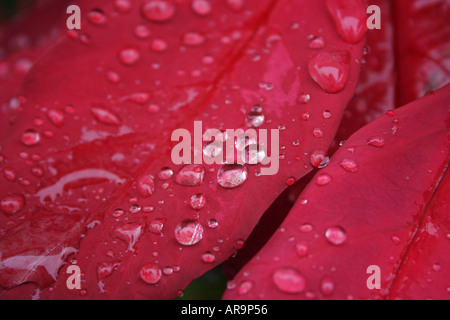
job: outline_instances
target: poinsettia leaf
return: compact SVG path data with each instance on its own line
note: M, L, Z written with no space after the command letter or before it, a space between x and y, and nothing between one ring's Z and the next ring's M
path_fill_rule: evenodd
M200 9L190 1L79 1L83 13L82 31L71 32L36 62L26 79L21 94L27 99L10 118L8 132L1 141L4 168L12 169L16 177L1 184L2 210L1 286L11 289L3 291L1 297L80 298L152 298L172 298L191 281L227 258L236 250L235 246L247 237L264 211L287 186L311 171L311 152L327 149L333 138L345 107L354 92L362 54L364 31L352 35L352 44L344 41L336 30L338 3L323 1L246 1L225 1ZM202 121L203 128L246 129L251 125L280 130L280 167L276 175L260 175L263 165L246 165L246 172L226 171L219 184L217 176L226 167L216 164L185 167L173 164L171 134L175 129L184 128L193 134L194 121ZM51 259L53 268L69 261L77 265L83 273L81 290L68 290L66 267L60 267L58 278L48 264ZM344 18L350 15L361 16L361 1L351 1ZM46 229L46 238L31 229L41 221ZM244 183L230 190L236 172ZM59 223L62 214L70 218L70 225Z
M450 3L445 0L430 1L412 0L393 1L395 9L396 51L398 77L397 88L397 105L401 106L423 96L430 91L437 90L450 82L450 57L449 53L450 27L448 20L450 13Z
M240 272L224 296L225 299L417 299L433 298L445 299L448 295L449 242L448 197L449 188L448 177L449 156L448 139L449 125L448 121L450 85L378 119L355 133L333 156L327 166L319 171L299 199L279 229L264 247ZM376 282L373 268L378 268L380 285L379 289L368 286Z

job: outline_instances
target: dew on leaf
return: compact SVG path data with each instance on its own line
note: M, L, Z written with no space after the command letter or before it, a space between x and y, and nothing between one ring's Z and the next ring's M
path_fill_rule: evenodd
M329 243L330 243L337 246L342 244L346 241L347 237L346 233L342 227L337 226L335 227L331 227L326 230L325 235L325 236Z
M188 246L194 245L198 243L203 237L204 230L202 225L196 220L191 219L187 219L178 224L175 229L175 237L178 242L183 245Z
M203 194L199 193L197 194L195 194L191 197L190 202L191 207L196 210L200 210L205 206L206 202L206 198Z
M157 284L160 280L162 275L162 271L160 267L158 265L151 263L150 263L141 267L140 272L140 276L143 281L149 284Z
M247 168L245 166L237 164L224 164L218 171L217 176L217 180L220 185L225 188L235 188L241 185L246 181L248 174Z

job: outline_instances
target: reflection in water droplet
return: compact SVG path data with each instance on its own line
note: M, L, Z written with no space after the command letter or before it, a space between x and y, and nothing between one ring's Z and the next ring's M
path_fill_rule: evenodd
M346 233L343 229L343 228L336 226L338 227L331 227L326 230L325 236L326 238L331 244L336 245L341 245L346 241L347 237Z
M237 187L241 185L246 181L248 174L247 168L245 166L237 164L226 164L221 167L218 171L217 176L217 180L220 185L225 188L233 188Z
M312 152L310 157L310 161L313 166L317 168L323 168L328 164L329 158L327 155L326 151L322 150L316 150Z
M289 267L283 267L278 269L274 272L272 277L273 281L277 288L283 292L293 294L303 292L306 286L306 281L303 275L297 270L293 268Z
M197 244L203 237L204 230L202 226L198 221L191 219L187 219L178 224L175 230L175 237L178 242L183 245L189 246Z
M140 276L143 281L149 284L155 284L159 282L161 278L162 274L162 272L161 268L157 265L150 263L141 267L140 272Z

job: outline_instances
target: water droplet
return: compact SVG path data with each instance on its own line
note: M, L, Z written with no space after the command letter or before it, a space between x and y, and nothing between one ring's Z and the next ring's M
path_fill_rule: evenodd
M121 12L128 12L131 8L131 4L129 0L116 0L115 3L115 8Z
M335 23L337 30L340 35L347 43L354 44L360 41L367 29L366 25L367 17L364 7L361 1L357 0L328 0L326 3L329 11Z
M343 228L336 226L338 227L331 227L326 230L325 236L326 238L331 244L336 245L340 245L344 243L346 241L347 237L346 233L343 229Z
M25 203L25 199L20 195L11 195L4 197L0 202L0 208L4 213L8 215L12 215L16 213L23 208L23 207Z
M302 94L299 98L298 100L300 100L298 101L304 104L308 103L310 101L311 97L309 94Z
M63 125L64 115L62 111L58 110L49 110L47 113L48 118L50 119L55 126L60 127Z
M24 145L28 146L32 146L38 144L40 140L40 134L37 132L33 130L27 130L27 131L23 133L21 140Z
M191 197L190 202L191 207L196 210L200 210L205 206L206 202L206 198L203 194L199 193L197 194L195 194Z
M187 219L178 224L175 229L175 237L178 242L183 245L189 246L197 244L203 237L204 230L202 226L198 221L191 219Z
M392 242L397 245L401 243L401 240L399 236L395 235L394 234L391 238Z
M115 268L116 264L111 262L103 262L97 266L97 276L99 280L102 280L111 275Z
M353 160L349 159L345 159L341 161L340 166L347 171L351 172L355 172L358 170L358 166L356 162Z
M162 272L161 268L157 265L150 263L141 267L140 272L140 276L143 281L149 284L155 284L159 282L161 278L162 274Z
M256 109L252 109L252 111L246 115L246 122L247 126L255 128L257 128L263 125L265 120L265 117L260 110ZM252 108L259 107L260 106L256 106Z
M313 135L317 138L322 138L323 136L323 130L319 128L314 128L313 131Z
M286 184L289 186L291 186L296 182L296 178L294 177L290 177L286 180Z
M143 197L148 197L152 195L154 191L155 186L154 181L154 177L151 175L144 175L139 178L137 182L138 189L140 193Z
M120 118L116 115L110 111L102 107L98 106L93 106L90 110L95 119L100 122L107 125L113 125L118 126L121 122Z
M273 274L273 281L277 288L283 292L292 294L299 293L303 292L306 286L306 281L303 275L297 270L293 268L287 267L283 267L276 270Z
M181 185L186 186L198 186L202 184L204 179L204 174L205 172L203 166L199 165L189 164L190 165L185 165L178 173L176 177L176 182Z
M322 186L327 185L330 181L331 183L332 178L329 174L323 173L321 174L319 174L316 179L316 183L318 186Z
M241 185L246 181L248 174L247 168L245 166L237 164L226 164L221 167L218 171L217 176L217 180L220 185L225 188L233 188L237 187Z
M134 47L125 47L119 51L119 60L124 64L128 66L135 65L133 64L137 63L141 56L139 50Z
M299 230L302 232L310 232L314 229L313 228L311 224L304 224L300 226Z
M211 263L215 261L215 256L214 254L210 252L207 252L202 255L202 260L206 263Z
M37 177L42 177L44 173L43 169L41 167L37 166L33 167L31 169L32 174Z
M327 296L331 296L334 293L335 289L335 284L332 278L331 278L327 276L323 278L320 285L320 289L323 295Z
M210 55L207 55L203 56L201 60L203 64L208 65L210 65L214 63L215 61L214 57Z
M168 44L164 39L154 39L151 44L151 48L156 52L162 52L166 50L167 50Z
M323 37L321 36L317 36L319 37L314 37L310 40L309 44L309 48L316 49L321 49L325 47L326 43Z
M433 267L432 267L435 272L436 270L436 272L441 270L441 265L438 263L433 264Z
M300 241L302 242L298 242L295 246L296 251L299 257L303 257L307 256L309 250L308 243L305 241Z
M310 157L310 161L313 166L317 168L323 168L327 165L329 161L329 157L327 155L326 151L322 150L316 150L312 152Z
M212 7L209 1L205 0L193 0L193 1L191 6L193 11L197 14L201 16L204 16L210 14L212 10Z
M94 9L90 11L87 16L89 21L90 22L95 25L102 25L106 23L106 17L102 10L98 9Z
M114 218L118 218L122 216L125 212L124 210L119 208L119 209L114 210L114 213L113 211L112 215Z
M115 84L119 83L121 79L120 75L116 72L112 71L108 71L106 76L108 80L109 81L114 84Z
M253 286L253 282L250 280L245 280L239 285L238 292L239 295L244 295L248 293L252 290Z
M217 228L219 224L218 221L217 221L213 219L212 219L208 221L208 227L212 229Z
M135 214L139 213L141 211L141 207L137 204L134 204L130 206L130 213Z
M244 150L241 154L241 158L243 162L249 164L253 165L257 164L261 162L265 159L266 155L265 149L256 144L251 144L247 146L246 146Z
M14 169L10 168L6 168L3 170L4 176L8 181L13 182L16 180L16 173Z
M146 25L140 24L135 27L134 32L137 38L142 39L146 39L150 37L150 32L149 28Z
M385 145L385 141L383 137L379 136L376 136L369 138L367 143L368 145L381 148L382 147Z
M117 227L116 230L116 235L128 245L127 250L125 251L129 251L134 252L135 251L134 247L139 240L142 235L144 230L144 226L140 223L130 223Z
M151 0L142 6L141 11L144 17L150 21L155 22L163 22L169 20L175 13L175 7L173 3L166 0Z
M322 115L324 119L330 119L332 115L330 111L328 110L324 110L326 111L323 111Z
M164 180L162 181L169 180L173 175L173 170L167 167L163 167L165 168L162 168L158 175L159 179Z
M350 54L346 51L340 51L338 52L322 52L316 55L309 61L308 68L310 75L314 81L318 84L328 93L336 93L342 91L346 85L349 72Z
M191 46L196 46L200 45L204 43L206 39L205 36L198 32L188 32L183 35L183 40L184 44Z
M150 222L148 228L151 233L158 235L162 235L162 231L164 227L165 223L166 220L163 218L156 218Z

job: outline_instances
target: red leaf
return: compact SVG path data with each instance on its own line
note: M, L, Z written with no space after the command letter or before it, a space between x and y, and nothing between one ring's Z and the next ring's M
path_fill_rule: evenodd
M198 12L186 1L181 1L159 19L141 7L149 1L131 2L80 1L81 11L89 13L79 34L71 33L38 60L26 80L21 92L28 100L10 117L8 133L0 139L5 163L17 173L17 181L0 184L1 197L24 194L24 207L10 217L0 216L2 231L2 267L8 269L8 277L3 279L0 285L10 288L20 283L32 282L43 287L49 285L55 275L44 263L50 254L56 261L52 266L65 264L68 258L66 253L77 250L71 261L79 266L83 273L82 291L66 289L66 268L60 268L58 280L49 290L35 291L35 284L25 284L2 293L2 297L30 297L35 292L41 299L60 298L172 298L192 280L230 256L238 243L247 237L264 211L287 186L310 171L310 153L316 150L326 150L334 136L344 108L354 91L364 41L352 46L341 39L323 1L246 1L241 9L235 2L214 4L210 13ZM247 178L238 188L226 189L239 181L226 179L221 186L217 181L220 165L204 165L201 171L183 168L172 163L170 137L173 129L186 128L193 134L193 121L202 121L203 128L234 129L259 125L266 130L280 128L280 143L283 152L279 173L273 176L258 175L261 165L247 166ZM347 81L339 94L327 94L313 79L308 71L309 60L323 51L310 47L311 34L327 40L323 52L349 52L349 67L340 66L340 72L348 70ZM48 229L45 239L37 235L22 247L7 244L16 242L19 229L21 236L32 233L30 221L40 222L41 214L47 218L65 216L80 222ZM203 208L190 204L191 197L201 193L206 201ZM21 142L24 134L36 138L26 145ZM263 120L253 115L262 107ZM164 1L158 12L171 2ZM305 95L311 99L305 105ZM325 107L329 116L323 117Z
M244 267L234 280L238 290L230 290L223 296L227 299L351 299L423 299L427 298L444 299L448 298L449 242L450 222L448 218L450 184L448 178L449 150L448 146L450 85L394 112L393 116L385 115L354 134L339 151L335 153L327 167L321 170L300 196L308 201L298 201L279 229L253 260ZM369 290L366 284L370 275L365 272L372 265L379 266L381 271L381 289ZM239 294L239 287L243 285L248 288L250 282L253 288L244 295ZM328 177L326 184L319 183L321 177ZM349 167L348 163L357 163L357 170L353 165ZM398 130L391 131L393 126L398 126Z
M430 91L437 90L450 82L449 46L450 38L450 25L447 20L450 15L450 3L445 0L430 1L412 0L393 1L395 6L396 38L396 57L398 62L397 105L403 105L421 97Z

